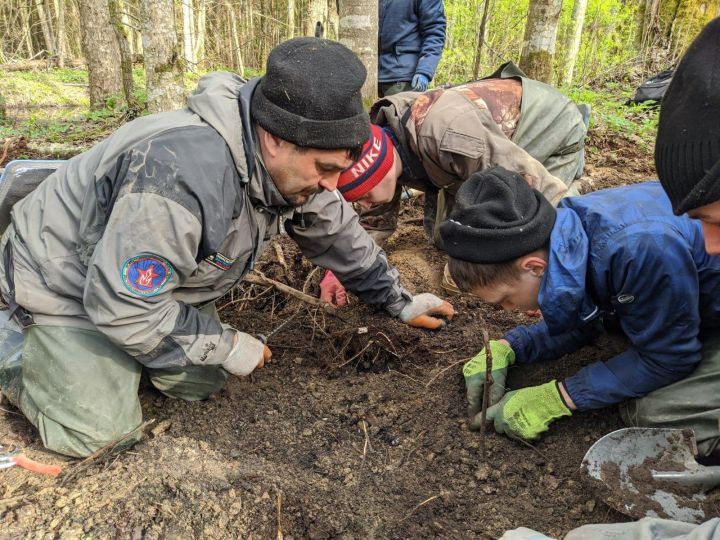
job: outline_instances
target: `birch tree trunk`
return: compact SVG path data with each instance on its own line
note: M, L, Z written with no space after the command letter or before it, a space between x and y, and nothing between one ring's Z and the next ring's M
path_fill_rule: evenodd
M120 94L122 90L120 67L120 54L114 31L111 24L109 8L106 0L77 0L80 14L83 52L87 61L89 74L89 89L91 109L100 109L104 107L106 99L111 96Z
M205 56L205 38L206 16L207 11L206 6L206 0L199 0L196 21L196 28L194 44L194 50L193 52L196 64L202 63Z
M175 26L175 16L173 0L141 0L142 20L142 41L146 74L147 108L150 113L173 110L185 106L185 97L183 77L184 73L180 54Z
M561 77L561 84L567 85L571 83L573 76L581 39L583 26L587 5L587 0L575 0L572 14L570 27L565 44L565 54L564 65Z
M295 0L287 0L287 23L288 27L287 32L287 39L292 39L295 35L295 13L296 5Z
M63 68L65 65L65 56L66 52L65 39L66 41L65 32L65 0L56 0L57 26L57 31L56 52L58 60L58 67Z
M355 52L367 69L367 77L362 90L363 100L367 103L373 103L377 98L378 43L378 0L340 0L339 7L339 16L338 37L340 42Z
M559 18L563 0L530 0L529 8L520 62L520 68L530 77L551 84L553 80L553 66Z
M181 0L183 19L183 50L186 67L189 71L195 71L195 65L196 63L194 53L195 51L193 39L194 29L194 18L192 0Z
M325 28L328 23L328 4L327 0L308 0L306 7L306 13L304 19L304 23L303 34L307 36L316 36L316 32L317 24L320 23L323 33L325 33Z

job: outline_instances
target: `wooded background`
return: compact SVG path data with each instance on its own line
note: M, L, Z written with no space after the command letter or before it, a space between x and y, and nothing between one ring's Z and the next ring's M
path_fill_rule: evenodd
M131 115L141 113L133 92L132 66L144 66L146 77L147 111L154 112L184 105L183 73L227 68L249 77L262 73L269 50L283 40L302 35L317 35L342 41L357 53L369 69L365 97L371 101L375 94L377 57L377 0L1 0L0 5L0 70L26 69L37 64L51 66L88 65L90 102L94 108L102 108L111 96L123 95ZM486 75L507 59L516 61L531 76L554 84L581 86L629 76L640 77L674 65L692 39L707 22L720 14L720 0L446 0L447 35L444 53L433 84L459 83Z

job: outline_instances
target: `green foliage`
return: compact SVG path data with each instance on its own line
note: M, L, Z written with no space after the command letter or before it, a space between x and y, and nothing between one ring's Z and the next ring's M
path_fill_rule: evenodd
M594 90L589 88L567 88L562 90L568 97L577 103L586 103L592 105L591 122L590 127L596 135L614 137L620 136L631 139L642 147L646 151L652 151L657 130L658 116L658 107L648 104L639 104L627 105L623 104L634 94L634 86L627 83L608 83L603 88Z

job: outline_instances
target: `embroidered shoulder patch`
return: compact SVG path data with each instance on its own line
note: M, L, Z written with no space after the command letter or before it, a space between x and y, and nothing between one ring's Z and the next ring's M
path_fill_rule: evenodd
M149 254L144 254L127 259L123 265L121 272L121 278L126 288L133 293L143 296L153 296L159 294L173 274L174 270L168 261L160 256Z
M217 252L205 258L205 261L221 270L225 271L229 270L232 266L236 259L228 257L219 252Z

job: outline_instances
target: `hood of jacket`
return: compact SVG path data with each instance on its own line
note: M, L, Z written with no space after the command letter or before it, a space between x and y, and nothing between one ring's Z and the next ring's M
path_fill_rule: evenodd
M219 133L228 145L243 187L255 206L286 208L290 206L275 186L263 163L250 108L251 98L260 78L246 81L236 74L228 72L214 72L201 78L197 87L188 98L188 108Z
M549 331L551 335L565 332L590 321L599 315L599 309L588 292L588 267L590 255L590 242L578 215L570 209L558 208L556 221L551 233L548 254L548 265L541 284L538 296L538 303ZM550 297L552 302L545 302Z

